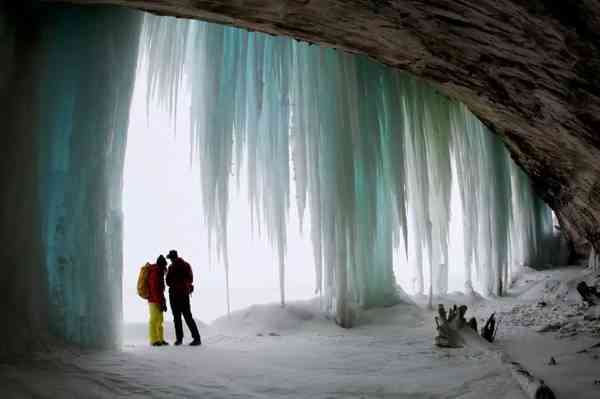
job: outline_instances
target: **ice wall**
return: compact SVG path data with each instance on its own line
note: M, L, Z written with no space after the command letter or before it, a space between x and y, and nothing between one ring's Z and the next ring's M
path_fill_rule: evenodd
M230 177L233 168L245 164L249 180L248 196L256 222L266 230L278 254L282 305L285 301L286 224L292 175L296 185L298 213L310 217L317 278L316 289L324 294L328 308L336 313L339 324L352 325L352 307L385 306L399 301L392 265L393 252L402 245L417 258L419 290L432 296L447 291L448 271L448 239L453 158L463 205L467 285L470 289L474 278L485 294L502 294L512 274L520 265L531 262L541 252L542 236L551 233L551 213L533 194L527 178L513 164L501 141L489 132L465 107L446 98L422 82L362 57L295 41L204 23L146 16L143 37L143 59L149 71L148 96L175 114L179 90L187 90L192 99L192 127L190 135L202 173L204 213L227 269L227 219Z
M5 143L2 158L2 248L3 262L2 285L10 292L0 305L5 325L0 334L0 342L8 347L15 344L20 348L37 347L53 336L65 341L92 347L107 347L117 344L121 317L122 223L121 205L122 175L130 97L133 83L141 22L141 13L114 8L45 6L33 1L0 7L0 34L4 35L0 75Z
M118 341L122 302L122 216L121 206L122 178L130 100L133 88L141 13L114 8L50 8L44 15L41 59L42 69L40 96L42 110L40 114L41 160L41 206L44 217L42 233L46 250L46 260L49 282L51 331L69 341L88 346L108 346Z

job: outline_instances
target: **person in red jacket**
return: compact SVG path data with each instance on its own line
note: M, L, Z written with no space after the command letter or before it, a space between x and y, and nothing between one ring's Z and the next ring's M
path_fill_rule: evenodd
M176 337L175 345L181 345L183 337L182 314L189 329L193 339L190 345L195 346L201 345L201 338L196 324L191 312L190 302L189 297L193 290L193 273L190 265L178 256L177 250L171 250L166 257L172 261L167 270L166 282L169 287L169 296L171 309L173 314Z
M164 280L167 262L164 256L160 255L157 259L156 263L149 267L147 276L148 282L148 300L150 313L149 334L150 344L153 346L159 346L170 345L164 340L163 317L163 312L166 311L166 302L164 294L165 288Z

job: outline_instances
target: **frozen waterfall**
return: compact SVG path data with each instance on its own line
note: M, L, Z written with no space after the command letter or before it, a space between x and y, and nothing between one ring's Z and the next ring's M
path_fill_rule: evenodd
M122 226L121 200L123 167L130 100L133 85L142 14L131 10L107 7L88 8L51 6L28 1L0 4L0 34L4 45L0 51L0 97L6 144L2 158L2 230L3 287L9 291L0 305L6 326L0 334L0 354L24 351L45 346L51 336L87 347L113 347L118 344L121 324Z
M146 16L142 36L141 62L148 70L148 98L176 114L181 91L191 96L191 124L192 158L199 163L203 187L202 205L217 251L228 271L227 232L228 204L232 173L247 173L248 198L255 223L264 228L278 255L281 303L285 303L286 224L290 206L290 183L295 182L299 217L309 217L316 269L316 289L342 326L352 325L352 307L386 306L400 301L393 270L393 255L400 246L417 260L419 292L433 296L447 291L450 202L454 163L463 211L466 286L471 290L474 282L486 294L501 294L520 265L535 263L542 253L541 243L552 231L552 212L533 194L528 178L513 164L502 142L484 127L464 106L447 98L423 82L363 57L287 39L201 22Z
M312 240L316 271L315 287L328 310L337 314L339 324L352 325L354 307L383 306L400 301L393 265L400 252L416 259L417 291L431 296L448 290L450 196L452 187L458 187L463 213L466 286L499 295L521 265L542 263L552 225L551 212L534 194L528 178L511 162L503 145L467 109L414 78L357 56L298 42L205 23L146 16L142 35L140 63L148 69L148 97L174 115L181 111L181 95L190 96L192 159L198 163L203 185L201 203L222 263L228 268L227 232L230 190L242 172L255 225L270 238L279 260L281 302L285 304L286 230L290 210L305 218L305 230ZM6 139L1 178L3 283L8 293L0 308L10 328L0 331L0 355L46 346L50 334L68 342L99 348L118 344L121 318L122 234L122 179L129 106L134 78L142 13L121 8L60 6L31 2L0 3L0 33L5 45L0 50L0 101Z
M39 116L40 155L41 169L40 206L43 210L42 238L46 256L45 262L49 280L50 330L56 335L85 346L109 346L119 341L122 300L122 231L123 217L121 209L122 180L130 102L133 86L141 20L141 13L117 8L88 9L76 7L61 9L50 8L45 13L46 22L41 47L40 59L42 64L39 95L44 111Z

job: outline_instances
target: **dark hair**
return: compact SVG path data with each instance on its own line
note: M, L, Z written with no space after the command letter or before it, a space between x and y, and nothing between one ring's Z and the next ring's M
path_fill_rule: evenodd
M157 265L162 266L166 266L167 264L167 262L164 256L162 254L160 255L159 255L156 261Z

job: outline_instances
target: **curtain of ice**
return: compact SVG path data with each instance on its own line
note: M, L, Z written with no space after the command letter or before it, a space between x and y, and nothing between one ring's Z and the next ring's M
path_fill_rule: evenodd
M3 222L0 228L4 297L0 304L4 326L0 334L0 357L7 353L32 351L48 346L52 334L61 341L93 347L115 347L118 342L121 324L122 224L121 201L123 167L130 98L133 86L142 13L118 8L100 7L95 8L46 5L34 1L0 3L0 109L6 143L0 161L2 171L0 200Z
M123 217L121 208L122 178L130 100L132 93L142 18L141 13L117 8L43 7L39 52L37 56L40 74L37 91L40 111L36 118L39 141L39 208L42 215L42 238L46 256L44 260L48 276L50 331L69 342L92 347L112 347L119 341L122 301L122 227Z
M248 197L256 225L265 229L278 255L282 305L285 301L286 226L292 175L296 186L298 213L309 216L316 268L316 290L323 293L327 307L336 313L339 324L351 326L354 307L383 306L398 303L399 297L392 267L394 250L402 246L415 255L418 291L433 296L448 291L448 241L452 168L454 162L463 208L465 235L464 246L467 289L473 289L473 278L486 294L501 294L516 267L534 258L551 212L535 197L524 174L513 165L501 141L489 132L465 107L446 98L427 85L407 75L375 63L363 57L276 37L205 23L147 16L143 36L144 60L149 66L149 98L176 112L177 92L184 87L191 95L193 158L200 163L203 186L202 204L219 253L228 270L227 241L227 221L230 175L245 169L248 174Z

